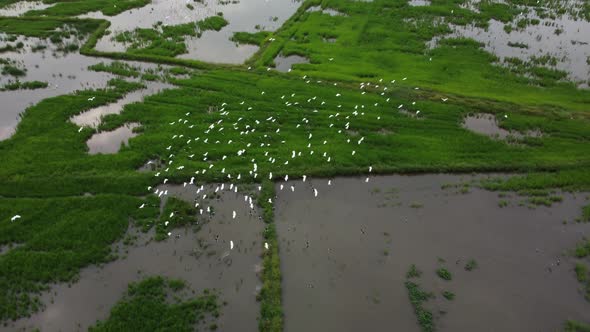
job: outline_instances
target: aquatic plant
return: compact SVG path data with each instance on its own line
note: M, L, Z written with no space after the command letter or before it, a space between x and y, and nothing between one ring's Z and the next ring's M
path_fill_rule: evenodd
M452 274L445 268L440 268L436 270L436 274L442 279L449 281L452 279Z
M415 264L412 264L406 274L406 278L418 278L422 275L422 271L421 271L417 268Z
M449 291L443 291L442 294L444 298L450 301L454 300L455 296L455 294Z
M184 281L174 280L169 280L159 276L145 278L138 282L130 284L126 293L115 305L111 310L108 318L89 328L91 332L109 331L194 331L195 324L204 321L207 316L214 317L219 309L217 295L207 292L198 296L169 296L175 295L185 287Z
M471 271L477 268L478 267L478 263L473 259L470 259L466 264L464 268L467 271Z
M415 313L422 331L425 332L431 332L435 331L435 327L432 312L428 310L423 307L423 303L434 297L432 293L423 291L418 284L407 280L404 284L408 292L409 298L411 303L414 308Z

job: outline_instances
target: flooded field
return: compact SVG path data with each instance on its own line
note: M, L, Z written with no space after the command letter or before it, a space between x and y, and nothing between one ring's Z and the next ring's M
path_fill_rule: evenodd
M428 44L435 48L440 38L461 37L471 38L483 43L485 49L499 57L502 62L509 58L517 58L523 61L558 69L566 72L569 80L576 82L581 87L587 87L590 76L590 22L574 17L569 14L558 14L555 18L547 17L540 17L532 7L519 7L521 12L513 21L505 23L494 19L490 20L488 27L483 28L472 25L463 26L455 25L449 25L453 32L449 35L437 37ZM471 1L468 8L477 12L476 4L480 1ZM550 9L546 9L549 13L553 13ZM574 4L579 1L569 1Z
M420 331L404 285L405 275L412 263L424 272L419 284L432 293L438 298L425 305L434 312L437 331L475 331L486 325L490 331L523 331L554 331L559 330L566 319L589 320L590 305L579 291L571 260L566 253L590 231L590 225L570 223L580 214L580 206L586 202L585 195L564 195L563 202L550 208L518 206L518 198L512 198L510 205L500 209L498 194L473 188L467 193L457 193L455 189L440 189L445 185L472 181L472 176L426 175L422 176L382 176L366 178L341 178L306 181L285 182L286 187L293 185L296 189L277 191L276 218L283 276L285 331L339 331L384 330L393 325L400 331ZM443 266L453 273L453 280L447 281L436 277L435 270ZM457 297L451 302L440 296L443 290L451 290ZM463 266L471 259L477 260L478 268L467 272ZM318 195L314 197L313 188L317 189Z
M87 126L95 128L101 123L103 117L110 114L118 114L122 111L124 106L133 103L143 101L145 97L158 93L166 89L173 88L173 85L157 82L146 82L147 88L135 91L134 91L126 95L124 98L120 99L114 103L102 106L86 111L71 118L71 121L78 126Z
M109 73L92 71L87 68L101 62L108 64L112 62L107 59L100 59L82 55L77 52L67 53L58 51L44 39L31 38L23 39L24 47L17 52L7 52L2 54L2 58L7 59L26 72L24 76L16 78L8 75L0 75L0 87L15 81L38 81L48 83L47 87L33 90L25 89L10 91L0 91L0 103L2 107L0 111L0 141L9 138L13 133L20 119L20 115L26 108L35 104L44 99L52 97L71 93L79 90L104 88L109 80L116 77ZM82 115L74 120L86 125L95 122L94 115L103 115L112 112L126 101L122 100L111 106L102 107L93 114ZM128 101L140 100L147 94L155 93L166 86L155 83L148 83L149 87L145 90L130 94ZM127 63L142 69L155 69L156 65L147 63L129 62ZM46 49L33 52L32 48L42 44Z
M222 13L222 17L230 23L219 31L204 31L200 37L188 37L185 42L189 53L178 56L187 59L196 59L208 62L241 64L258 50L258 46L248 45L239 45L230 40L234 32L275 31L293 14L301 4L301 0L256 0L226 1L209 0L191 3L191 9L187 6L185 1L176 1L155 0L150 4L141 8L128 11L112 17L107 17L99 13L90 13L82 17L102 18L109 20L111 35L104 36L97 44L96 49L102 51L125 51L126 46L113 40L112 36L119 32L133 30L137 28L150 28L159 22L169 26L198 21Z
M0 16L20 16L29 11L34 10L41 10L46 9L53 6L53 4L46 4L41 1L20 1L8 5L0 9Z
M531 137L538 137L542 136L542 132L529 130L529 131L522 133L515 131L511 131L504 129L499 126L498 121L494 115L490 114L481 114L468 115L464 120L463 127L473 132L497 139L503 140L509 137L518 138L522 138L526 136Z
M140 127L140 124L134 123L130 123L111 131L101 132L95 134L86 142L89 150L89 154L110 154L117 153L123 145L127 146L129 139L138 135L134 131L134 129Z
M292 66L295 64L305 63L309 63L309 60L306 58L298 55L294 55L286 56L278 55L275 59L274 61L276 66L275 69L280 72L289 72L292 70Z
M78 281L70 285L64 284L53 285L50 292L42 297L47 306L44 311L5 327L0 327L1 331L29 330L40 327L44 331L84 331L99 319L104 319L111 308L127 288L128 283L137 281L146 276L158 275L186 280L191 288L200 292L206 289L214 289L219 292L220 302L227 302L220 308L221 315L216 323L221 331L257 331L257 316L260 310L255 297L260 286L257 274L261 267L262 238L263 222L259 220L258 210L252 210L245 204L242 194L226 191L220 192L220 198L205 202L199 199L195 193L197 189L194 185L186 186L164 185L157 188L168 192L168 196L177 197L191 203L195 200L214 208L216 213L202 215L197 226L169 230L173 233L166 241L158 242L151 240L153 233L142 233L133 228L129 229L128 236L137 237L130 246L120 243L115 246L119 259L100 267L92 267L82 270ZM230 250L230 241L234 242L234 248ZM232 220L233 210L238 215Z

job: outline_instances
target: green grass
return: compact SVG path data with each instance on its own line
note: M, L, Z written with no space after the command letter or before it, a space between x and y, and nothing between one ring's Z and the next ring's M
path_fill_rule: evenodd
M427 49L426 42L439 35L450 32L447 23L462 25L470 23L485 27L490 18L502 19L500 13L506 13L505 19L511 18L515 12L498 3L478 14L460 7L456 0L439 0L429 6L411 7L406 0L377 0L370 3L335 0L322 1L322 6L333 8L348 15L331 17L317 12L302 13L298 19L288 21L279 32L274 34L275 42L267 43L265 48L248 62L260 67L270 66L276 54L299 54L311 59L311 64L298 66L296 74L326 79L375 82L378 77L388 81L397 78L398 84L433 89L442 93L483 98L489 98L542 108L547 104L570 110L585 111L590 100L590 92L576 89L573 85L559 82L563 73L543 68L535 68L532 72L539 77L530 78L510 73L509 69L496 65L497 58L480 48L481 44L465 39L443 42L434 50ZM336 43L324 43L324 39L327 35L338 38ZM320 1L306 1L311 4L319 4ZM400 81L404 77L408 77L408 81ZM543 85L544 89L531 85ZM441 17L445 23L439 24Z
M575 249L574 255L578 258L584 258L590 255L590 240L584 240L584 241L578 244Z
M40 10L33 10L26 13L26 15L31 16L76 16L90 12L99 11L108 16L113 16L128 10L145 6L151 2L150 0L80 0L76 1L68 0L44 0L44 3L55 3L52 7ZM8 0L9 3L14 0Z
M259 329L261 331L278 332L283 330L283 321L282 300L280 260L277 236L274 220L274 203L272 200L275 195L274 184L269 181L265 181L259 194L257 202L263 213L263 219L267 225L264 232L264 239L269 245L269 249L264 252L263 258L262 287L258 297L261 306L260 310Z
M197 323L203 322L207 318L218 315L219 308L217 296L206 290L201 296L186 296L181 300L182 294L178 294L185 286L183 281L166 279L162 277L148 277L136 283L130 284L125 296L112 308L109 316L106 320L100 321L88 330L94 332L109 331L194 331Z
M225 181L227 173L244 175L239 182L259 182L273 171L273 178L310 176L361 175L372 165L374 174L442 172L519 172L523 174L505 179L483 181L480 185L488 190L527 191L531 199L541 203L557 201L557 196L534 194L549 189L590 190L590 94L561 81L564 73L539 66L551 65L553 59L539 58L526 65L512 59L508 68L497 66L498 59L481 49L481 43L462 38L442 41L437 49L426 50L425 42L449 29L434 23L441 18L453 24L485 26L491 17L506 22L513 18L513 0L507 5L484 3L479 14L458 7L461 1L435 0L430 6L410 7L405 0L376 0L370 3L338 0L308 0L277 32L236 33L233 41L263 46L247 65L255 68L247 72L244 66L221 66L173 57L186 51L184 36L197 36L206 29L220 30L227 22L218 15L193 24L140 29L114 36L131 44L127 53L99 52L93 48L109 27L108 21L49 17L0 18L0 32L49 39L63 47L68 35L89 36L79 52L86 55L172 64L202 69L187 79L169 78L179 88L146 98L145 102L127 105L121 114L107 116L99 130L110 130L128 122L140 122L140 134L114 155L88 155L85 142L94 134L91 128L80 129L68 120L83 111L115 101L144 85L115 79L105 89L87 90L47 99L25 110L14 137L0 143L0 245L20 244L0 257L0 320L22 317L42 308L38 295L53 282L73 282L81 268L113 259L109 246L123 237L130 219L145 230L155 226L158 241L167 237L166 220L173 227L193 223L195 211L188 204L170 198L162 216L158 216L159 201L151 195L143 199L148 187L159 183L153 172L140 173L135 170L151 158L168 163L174 153L174 165L185 165L184 169L172 168L167 176L173 184L185 181L214 162L214 170L197 176L198 183ZM273 207L274 185L266 179L258 199L266 226L264 238L270 249L264 251L259 326L260 331L282 331L283 322L280 261ZM150 320L154 306L167 315L178 314L168 303L163 307L159 297L127 295L96 329L150 330L166 322ZM499 117L502 128L519 131L539 129L544 137L524 140L512 145L469 132L460 126L465 116L476 111L509 116ZM114 1L91 0L59 2L55 7L29 15L66 15L99 10L108 16L146 1ZM433 314L422 305L433 296L408 279L405 285L423 331L434 331ZM289 76L265 70L280 53L305 55L311 63L299 65ZM157 79L158 72L144 73L120 61L109 65L98 64L91 69L132 78ZM348 16L331 16L305 12L310 5L320 5L341 11ZM401 103L410 111L422 111L420 120L396 112ZM171 140L174 134L201 140L188 144ZM254 158L258 162L259 178L247 177ZM374 82L363 96L358 89L358 82ZM187 68L179 67L168 70L171 75L190 74ZM292 150L305 151L305 157L289 160ZM189 156L209 150L208 161ZM204 144L204 133L213 122L217 124ZM440 278L452 279L449 271L438 269ZM167 288L182 291L181 284L169 282ZM279 158L279 165L269 162L266 153ZM11 224L10 216L21 214L23 219ZM350 121L354 135L341 129ZM246 123L257 128L244 136ZM421 276L416 267L406 278ZM315 155L308 154L307 143L312 142ZM584 208L584 219L590 219L590 208ZM471 270L477 265L469 261L464 269ZM237 156L237 149L248 149L245 155ZM194 127L178 125L180 118ZM329 164L321 154L326 153L332 158ZM336 38L336 43L326 43L325 38ZM154 285L157 294L166 286ZM353 112L360 106L365 115ZM298 128L305 117L309 122ZM277 122L265 121L271 115ZM219 107L229 112L222 116ZM145 202L147 209L136 208ZM364 136L363 145L355 143ZM194 316L184 315L180 322Z
M590 275L588 271L589 271L587 265L583 263L577 262L574 268L574 271L576 275L576 278L581 285L583 286L583 290L584 296L587 301L590 301Z
M61 38L71 33L77 34L80 36L86 35L96 31L101 21L100 20L65 18L35 17L16 18L12 17L0 17L0 31L8 34L29 36L30 37L47 38L54 36Z
M114 61L109 64L101 63L96 64L89 67L88 69L99 72L106 72L125 77L138 77L140 74L139 68L134 67L126 63L118 61Z
M272 33L265 31L260 31L255 33L241 32L235 32L232 37L232 41L242 44L250 44L259 46L263 44L263 43L268 37Z
M587 205L582 208L582 216L581 220L584 222L590 222L590 205Z
M590 332L590 325L580 322L569 320L565 322L564 327L564 332Z
M106 262L112 259L111 244L121 238L127 229L128 217L140 220L156 213L155 208L142 210L137 209L142 200L131 196L115 195L98 195L86 197L39 198L0 198L0 244L20 244L0 257L0 320L15 319L39 310L42 306L39 297L39 292L46 289L49 283L74 281L80 269L86 266ZM11 217L18 214L23 217L11 223Z

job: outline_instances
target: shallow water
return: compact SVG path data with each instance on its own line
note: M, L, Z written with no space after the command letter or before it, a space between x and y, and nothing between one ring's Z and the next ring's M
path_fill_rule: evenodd
M285 331L382 331L395 326L398 331L420 331L404 285L405 274L412 263L425 273L418 281L426 291L433 291L439 299L428 301L425 306L434 312L438 331L481 331L484 325L487 331L524 331L559 331L565 319L590 320L590 305L578 291L579 285L574 276L572 259L563 254L590 232L590 224L561 224L579 216L581 206L587 203L582 196L564 195L564 201L551 208L541 207L531 209L513 204L504 208L498 208L499 194L472 188L470 193L462 194L440 188L445 184L472 180L472 176L425 175L421 176L372 176L367 184L364 178L334 178L330 187L327 179L288 182L296 189L279 191L276 201L276 218L283 276ZM453 274L453 281L444 281L433 273L440 266L446 266ZM462 266L470 259L475 259L480 267L468 273ZM442 290L450 290L456 294L455 301L445 301L441 295ZM314 198L312 187L318 188L318 197ZM438 258L446 259L446 263L439 263Z
M192 2L193 10L186 7L186 1L153 0L151 4L141 8L128 11L112 17L107 17L99 13L90 13L82 17L102 18L111 21L111 35L103 37L97 44L96 48L101 51L125 51L125 46L110 39L118 32L134 30L136 28L150 28L159 21L169 25L174 25L198 21L221 12L229 24L219 31L207 31L199 38L187 38L186 43L189 53L178 57L189 59L197 59L203 61L221 63L242 63L257 51L259 47L252 45L238 45L230 40L235 31L257 32L256 26L259 25L260 30L273 31L279 28L297 9L302 1L294 0L241 0L236 3L223 4L215 0L207 0L202 3Z
M118 152L122 145L128 146L129 139L137 136L138 134L133 132L133 129L141 125L137 123L129 123L112 131L100 132L95 134L87 141L88 151L89 154L113 154Z
M507 137L522 138L526 136L531 137L541 137L542 133L539 131L528 131L523 134L523 133L515 131L509 131L500 127L496 118L493 114L478 113L465 117L463 124L463 127L473 132L497 139L506 139Z
M502 59L509 57L515 57L528 62L534 56L552 55L558 60L555 68L567 72L569 79L585 86L590 78L590 64L587 60L590 55L590 22L574 18L566 14L553 19L541 19L536 14L525 7L523 11L528 13L526 17L539 19L541 24L535 25L529 25L523 29L516 29L516 22L526 16L521 15L516 17L515 21L511 23L514 28L509 34L504 29L504 23L493 19L489 21L489 27L485 29L476 27L472 25L464 26L449 25L453 31L450 35L443 36L444 38L457 37L464 37L471 38L483 43L486 50L496 55ZM508 42L526 44L528 48L509 47ZM431 48L436 46L441 37L436 37L428 44ZM563 30L560 34L555 33L557 29Z
M308 59L302 56L297 55L293 55L285 56L279 55L274 59L275 65L275 69L280 72L287 72L291 70L293 65L296 64L306 63L310 63Z
M428 0L409 0L409 4L412 6L427 6L431 4L432 3Z
M130 229L130 233L140 236L133 246L125 247L119 243L119 259L100 267L90 267L81 271L79 281L71 285L57 284L44 297L47 309L27 319L21 319L12 326L0 328L0 330L13 331L17 328L29 328L38 327L45 331L82 331L100 319L106 318L111 308L127 289L128 283L140 280L144 276L159 275L186 280L190 287L200 293L206 288L219 291L219 302L227 301L227 305L220 308L221 315L217 321L220 331L257 331L257 317L260 309L255 297L260 286L257 274L261 267L262 233L265 224L259 220L257 210L252 211L245 205L242 194L224 191L219 201L209 202L216 209L213 216L203 216L199 222L202 228L197 233L190 227L171 230L173 234L168 240L160 242L148 241L153 234L144 234ZM162 185L159 190L168 190L168 195L183 199L191 203L197 198L195 186ZM230 251L229 240L234 240L234 249ZM231 219L234 209L237 213L237 219Z
M71 121L78 126L87 126L95 128L101 123L102 117L111 114L118 114L122 111L124 106L133 103L143 101L146 96L156 94L166 89L172 88L173 86L169 84L158 82L145 82L146 88L129 93L122 98L113 103L95 108L84 112L71 118Z
M321 12L322 14L326 14L332 16L345 16L347 15L343 13L336 10L332 8L328 8L322 9L322 7L320 6L312 6L307 9L307 12Z
M474 132L480 134L495 138L504 139L512 134L511 132L500 127L495 116L491 114L477 114L473 115L467 116L464 120L463 126L469 130Z
M107 82L116 76L109 73L90 71L87 67L102 62L108 65L112 60L84 56L76 52L66 54L55 51L54 46L42 39L30 37L22 40L26 46L19 52L11 52L3 53L2 57L16 61L27 70L26 76L18 78L22 81L41 81L50 84L47 88L32 90L0 91L0 133L0 140L8 139L13 134L20 119L20 115L26 108L35 104L44 99L71 93L78 90L95 89L107 87ZM157 65L148 63L126 62L135 67L143 69L155 69ZM0 76L0 87L16 79L12 77ZM36 45L47 45L48 49L38 52L32 52L30 48Z
M89 66L103 61L73 53L62 56L54 57L50 54L28 52L19 54L13 53L4 54L5 57L22 62L27 69L27 76L20 78L20 81L31 81L36 80L50 83L47 88L34 90L0 91L0 102L3 106L0 110L0 140L9 138L13 133L20 119L19 115L28 107L35 104L44 99L60 95L68 94L77 90L99 88L104 88L109 80L115 76L105 73L100 73L87 70ZM9 82L9 78L4 76L0 78L0 86Z
M25 13L31 10L41 10L46 9L53 6L55 4L46 4L41 1L21 1L14 3L1 8L0 9L0 16L20 16Z

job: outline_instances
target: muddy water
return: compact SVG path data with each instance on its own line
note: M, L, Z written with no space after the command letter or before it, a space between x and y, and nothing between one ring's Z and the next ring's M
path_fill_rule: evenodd
M530 25L523 29L516 29L516 22L526 17L520 14L511 24L515 29L508 34L504 29L504 23L496 20L490 20L488 29L479 28L471 25L463 27L452 25L453 34L444 37L468 37L484 43L486 50L502 58L513 57L528 61L534 56L550 55L556 57L558 61L555 68L567 72L569 79L582 84L586 84L590 78L590 64L587 60L590 55L590 22L573 18L567 15L563 15L555 19L540 19L540 25ZM535 13L524 6L523 10L529 18L538 18ZM526 44L528 48L509 47L508 42ZM436 37L428 46L434 47L440 38ZM558 29L562 30L559 34L555 32Z
M129 139L139 135L132 130L140 126L138 123L129 123L112 131L100 132L95 134L87 141L88 151L89 154L110 154L117 153L120 149L122 145L128 146Z
M251 45L238 45L230 40L234 32L240 31L257 32L256 25L262 30L273 31L279 28L295 12L302 2L295 0L242 0L225 4L217 0L206 0L202 3L196 2L190 2L194 9L187 8L185 0L153 0L151 4L141 8L128 11L112 17L106 17L99 13L91 13L82 17L104 18L111 21L111 35L103 37L97 44L96 49L103 51L125 51L125 45L113 41L112 36L121 31L129 31L138 28L150 28L155 24L160 21L168 25L174 25L198 21L221 12L229 24L220 31L205 31L200 38L187 38L186 42L189 53L180 56L181 58L196 59L209 62L226 63L242 63L256 52L258 47Z
M531 209L514 204L504 208L498 208L498 194L472 188L469 194L461 194L441 189L441 185L471 180L469 176L426 175L422 176L389 176L371 177L367 184L364 178L335 178L329 187L327 179L289 182L296 189L279 191L276 201L276 217L282 265L286 331L385 331L393 326L400 331L420 331L404 285L405 275L410 264L415 264L425 273L419 282L425 290L434 292L440 298L425 305L435 313L438 331L558 331L566 319L590 320L590 305L578 291L578 284L572 271L574 263L563 254L590 232L590 224L561 224L579 216L581 206L586 202L582 196L564 195L564 201L551 208L542 207ZM448 282L435 276L435 269L446 266L453 273L454 279ZM473 258L480 264L476 270L468 272L463 269L464 262ZM440 294L444 289L456 293L455 301L445 301ZM318 197L314 198L312 187L318 188ZM438 262L439 257L447 263Z
M146 82L146 88L129 93L124 98L120 99L114 103L95 108L82 113L71 118L72 122L79 126L87 126L95 128L101 123L102 116L103 117L110 114L118 114L122 111L124 106L133 103L143 101L146 96L156 94L166 89L172 88L173 86L165 83L155 82Z
M276 66L275 69L280 72L289 72L294 64L309 63L310 63L308 59L302 56L296 55L292 55L286 56L278 55L274 60Z
M139 237L131 247L125 247L120 243L119 259L100 267L90 267L81 271L79 281L70 286L63 284L54 286L49 294L43 297L48 307L43 311L0 330L13 331L18 328L40 328L44 331L84 331L98 319L105 319L112 307L126 290L128 284L150 275L159 275L186 280L191 288L199 292L206 288L219 290L220 302L227 301L227 305L220 308L221 315L217 321L220 331L257 331L257 319L259 307L256 301L256 294L260 286L257 274L261 267L262 233L264 225L255 209L252 215L241 194L224 191L219 201L209 202L215 209L215 215L201 217L199 222L202 228L196 232L191 227L171 230L173 234L168 240L161 242L148 241L153 234L138 233ZM196 186L159 186L160 190L168 190L168 196L174 196L192 202L196 197ZM235 209L238 216L232 220L232 213ZM234 241L234 249L230 250L230 240Z

